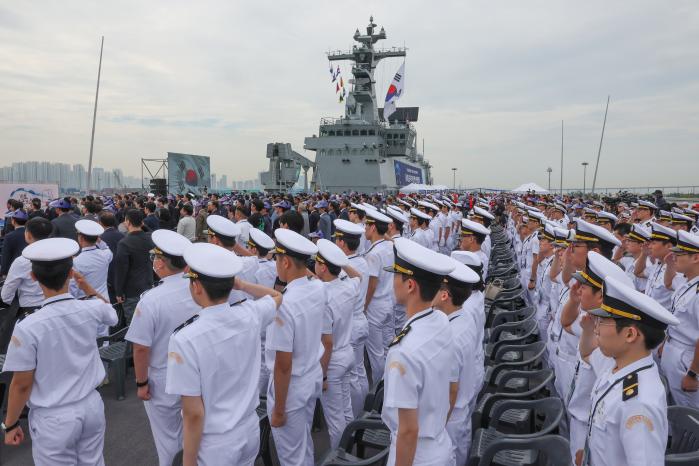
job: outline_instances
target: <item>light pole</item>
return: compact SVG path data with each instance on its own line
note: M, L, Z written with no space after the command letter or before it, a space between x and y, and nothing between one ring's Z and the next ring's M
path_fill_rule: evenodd
M457 168L451 168L451 169L453 173L453 190L455 190L455 173L456 175Z
M583 188L583 195L585 194L586 188L586 169L589 164L588 162L582 162L581 166L582 165L584 169Z
M552 168L550 167L548 167L546 171L547 171L548 175L548 189L550 192L551 188L551 178Z

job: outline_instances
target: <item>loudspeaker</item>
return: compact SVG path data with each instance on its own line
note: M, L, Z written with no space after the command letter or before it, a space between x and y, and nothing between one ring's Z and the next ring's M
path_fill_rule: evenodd
M154 178L150 180L150 191L154 193L155 195L159 196L163 196L167 195L167 180L164 178Z

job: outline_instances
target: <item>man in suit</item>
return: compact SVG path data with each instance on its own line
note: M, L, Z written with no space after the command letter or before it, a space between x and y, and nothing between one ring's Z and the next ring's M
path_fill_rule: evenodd
M156 211L156 204L153 202L147 202L145 205L145 212L146 216L143 222L148 228L151 232L159 229L159 221L155 213Z
M18 209L11 213L11 220L13 229L4 238L0 268L0 276L6 276L12 263L17 257L21 255L22 251L27 245L24 233L25 229L25 225L28 219L28 213L22 209Z
M99 218L99 222L105 230L101 237L102 241L106 242L114 257L116 257L118 243L124 236L117 228L116 218L113 213L105 210L100 213ZM111 261L109 265L107 283L110 302L115 303L116 299L114 284L114 265L115 261Z
M68 197L60 200L54 205L59 215L51 221L53 225L52 237L61 237L71 239L77 242L77 231L75 228L75 224L78 219L78 217L74 215L72 206Z

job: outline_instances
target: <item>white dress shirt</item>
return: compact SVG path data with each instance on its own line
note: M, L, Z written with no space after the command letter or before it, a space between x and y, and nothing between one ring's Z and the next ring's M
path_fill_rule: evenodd
M44 296L39 283L31 278L31 261L19 255L12 263L9 270L0 294L3 302L10 304L13 300L16 292L19 296L19 303L20 307L32 307L39 306L44 299Z

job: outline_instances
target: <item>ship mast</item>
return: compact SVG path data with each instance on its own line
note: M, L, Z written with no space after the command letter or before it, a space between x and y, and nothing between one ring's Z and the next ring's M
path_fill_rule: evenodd
M377 26L371 16L365 34L361 34L357 28L353 38L360 45L354 45L351 51L345 52L328 52L328 60L333 61L348 60L353 62L352 68L353 86L346 101L345 118L352 120L362 120L370 124L378 122L379 118L375 89L374 70L381 59L392 57L406 57L406 48L398 47L387 50L374 48L375 43L387 37L383 26L377 34L375 31Z

